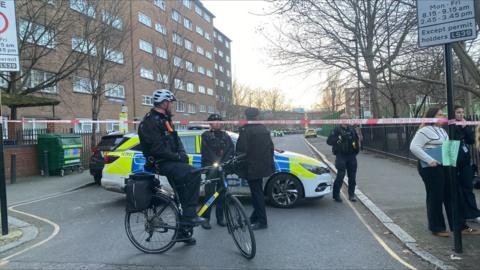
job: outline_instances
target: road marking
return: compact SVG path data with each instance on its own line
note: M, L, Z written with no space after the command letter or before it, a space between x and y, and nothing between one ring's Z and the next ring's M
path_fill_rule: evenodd
M390 256L396 260L409 269L414 270L418 269L416 268L405 261L387 245L383 239L368 225L364 219L353 205L347 198L347 197L344 192L344 191L341 190L341 194L344 199L362 223L372 235L374 238ZM315 155L312 148L313 144L312 146L306 139L304 141L307 147L313 155L315 158ZM325 156L323 162L328 163L330 163L326 165L330 167L333 165ZM335 173L336 175L336 170L333 168L331 168Z
M20 251L0 259L0 267L8 264L10 259L14 257L22 254L49 241L55 237L60 231L60 226L54 222L45 218L40 217L29 213L14 209L16 207L30 204L46 200L63 196L71 194L79 191L82 189L78 189L60 193L56 193L51 195L47 195L38 199L27 201L21 202L9 207L8 210L23 215L39 220L46 223L50 224L54 229L51 235L45 239L39 242Z

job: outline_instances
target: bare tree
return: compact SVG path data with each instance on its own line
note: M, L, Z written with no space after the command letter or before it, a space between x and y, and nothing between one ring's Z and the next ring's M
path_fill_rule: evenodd
M26 96L35 93L50 93L55 92L55 88L59 82L67 78L72 74L83 64L86 59L86 55L76 53L72 48L71 37L71 33L76 27L78 22L72 20L68 1L56 1L53 5L46 1L16 0L16 6L19 41L18 39L19 54L22 72L10 72L0 74L0 78L6 82L6 92L11 95L16 96ZM11 119L17 119L17 107L11 106Z
M335 67L358 76L362 84L369 90L371 99L373 117L379 117L378 88L378 77L399 55L405 40L414 25L415 17L415 11L408 3L414 1L372 0L354 0L332 1L304 0L285 0L274 2L276 10L272 13L280 15L287 23L276 28L279 33L278 37L269 38L266 34L272 45L272 55L279 65L284 66L305 68L309 71L316 71L322 68L331 68ZM386 58L386 51L390 45L390 54ZM389 29L388 34L385 25L389 21ZM391 39L393 41L387 44L387 39Z
M326 110L333 112L338 111L340 107L345 106L347 101L345 95L345 89L346 83L340 79L340 75L341 75L339 71L329 72L328 76L326 86L320 90L321 100L317 107L321 109Z

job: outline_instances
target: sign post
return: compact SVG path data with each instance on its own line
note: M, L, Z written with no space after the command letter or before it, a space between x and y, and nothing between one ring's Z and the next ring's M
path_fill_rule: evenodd
M426 47L440 45L444 45L445 55L445 66L448 116L449 138L452 139L454 135L455 122L452 68L452 52L451 43L467 40L476 39L476 26L475 17L474 0L417 0L418 37L419 47ZM448 166L448 179L451 189L454 240L454 251L457 253L462 253L462 240L459 221L460 221L458 195L458 189L455 178L455 170L453 166Z
M0 0L0 72L16 72L20 71L19 57L17 40L17 36L15 14L15 1ZM8 234L8 219L6 193L6 184L4 162L3 135L3 116L1 108L1 91L0 94L0 118L2 118L0 122L0 194L2 235Z

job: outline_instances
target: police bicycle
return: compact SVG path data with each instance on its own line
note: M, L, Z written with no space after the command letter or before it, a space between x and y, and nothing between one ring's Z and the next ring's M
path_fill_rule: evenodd
M129 239L136 248L146 253L162 253L167 251L177 243L183 240L179 235L187 233L189 237L193 231L191 224L185 224L180 220L181 212L181 205L177 193L167 190L161 186L159 180L156 185L150 206L144 210L139 212L133 212L127 211L125 217L125 228ZM227 173L232 172L241 157L237 156L222 164L216 164L194 170L194 173L202 173L202 178L201 185L221 181L224 185L220 190L214 193L200 209L197 213L200 217L210 208L219 196L225 196L224 216L226 220L228 232L232 237L237 247L245 258L250 259L254 258L256 251L256 246L254 234L251 228L249 219L245 213L243 206L239 200L229 192L226 177ZM218 172L219 178L205 179L205 172ZM180 230L184 230L182 234Z

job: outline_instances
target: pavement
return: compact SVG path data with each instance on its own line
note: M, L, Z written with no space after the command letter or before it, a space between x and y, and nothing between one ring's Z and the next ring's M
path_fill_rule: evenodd
M427 257L440 268L477 269L480 262L480 236L463 236L463 254L453 254L453 236L446 238L435 237L428 231L427 226L425 199L425 188L416 168L416 164L367 151L363 151L357 157L358 161L357 186L360 196L364 196L367 200L367 204L372 204L372 210L376 207L387 216L376 215L392 232L406 232L403 236L398 236L413 252L418 251L418 255ZM335 158L331 151L331 147L327 145L324 137L307 140L329 161L333 163ZM480 204L480 192L475 190L477 200ZM480 228L477 223L468 224L473 228Z
M66 192L75 190L93 184L93 180L90 176L88 171L78 174L74 173L63 177L57 176L44 177L40 176L22 177L17 179L17 183L7 185L7 207L10 211L8 216L9 232L7 235L0 235L0 254L32 241L38 236L39 232L35 224L27 223L23 215L10 208L16 206L29 202L44 199L42 198L51 197Z

